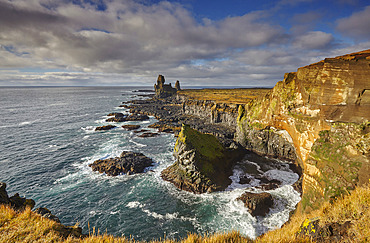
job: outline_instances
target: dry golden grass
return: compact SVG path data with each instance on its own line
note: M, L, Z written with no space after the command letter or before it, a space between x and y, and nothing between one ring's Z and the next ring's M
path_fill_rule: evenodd
M349 237L348 242L370 242L370 188L369 184L362 187L358 187L348 195L338 199L334 203L330 204L329 202L325 203L320 209L304 215L296 213L286 225L280 229L268 232L257 239L257 242L312 242L308 239L297 239L296 234L305 219L309 219L319 217L320 219L320 225L323 226L336 222L342 224L347 221L351 221L352 225L348 230Z
M162 242L167 243L217 243L256 242L313 242L309 239L297 239L296 235L303 221L308 218L320 217L320 225L326 225L334 222L343 223L347 221L351 221L351 226L348 230L350 239L347 240L350 242L370 242L370 186L358 187L349 195L339 199L332 204L327 203L320 209L308 215L303 215L296 213L286 225L280 229L268 232L254 241L242 236L237 232L222 233L203 236L189 233L188 237L181 240L155 240L149 242L156 243ZM60 229L60 224L42 217L32 212L28 209L20 213L15 211L7 206L0 206L0 242L47 242L90 243L94 242L103 243L130 243L139 241L107 235L100 235L93 230L88 237L81 239L70 237L66 239L61 236Z
M178 94L196 100L211 100L219 103L238 104L245 104L254 99L260 96L264 96L271 89L190 89L178 91Z

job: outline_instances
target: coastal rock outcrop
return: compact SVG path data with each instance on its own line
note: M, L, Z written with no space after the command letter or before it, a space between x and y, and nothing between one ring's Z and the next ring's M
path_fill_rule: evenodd
M157 80L157 84L154 85L155 93L155 97L160 98L165 98L173 95L176 94L177 90L180 90L180 85L179 81L177 81L174 89L171 84L163 84L165 83L165 79L163 75L159 75Z
M104 126L100 126L95 128L95 131L99 131L110 130L116 127L117 126L111 125L106 125Z
M228 178L232 173L231 169L236 157L240 156L237 151L229 151L219 142L217 138L209 134L203 134L193 129L188 125L183 125L174 148L174 154L176 158L176 162L174 164L162 171L161 175L163 179L171 182L180 189L196 193L210 192L225 189L232 181Z
M242 201L248 209L249 212L254 216L265 216L273 205L273 199L271 195L271 194L265 192L261 193L258 193L246 192L236 199Z
M109 176L115 176L119 175L123 173L130 175L138 173L143 173L145 169L150 166L154 163L151 159L145 156L144 154L127 151L123 151L120 156L121 157L110 158L102 160L97 160L88 166L91 167L93 171L98 171L101 173L105 173Z
M10 197L8 195L6 189L6 183L2 182L0 182L0 204L4 204L9 205L15 209L18 210L23 210L27 207L29 207L32 209L35 205L35 201L31 199L24 198L19 196L19 194L17 193Z
M143 114L137 114L125 115L121 113L117 113L117 114L110 118L106 119L106 122L117 122L134 121L141 121L148 120L149 118L147 115Z
M61 223L59 218L57 216L53 215L49 209L41 207L40 207L36 209L35 210L34 212L40 215L45 218L47 218L54 221L58 223Z
M139 129L140 127L140 125L122 125L122 129L123 128L130 131L133 130Z

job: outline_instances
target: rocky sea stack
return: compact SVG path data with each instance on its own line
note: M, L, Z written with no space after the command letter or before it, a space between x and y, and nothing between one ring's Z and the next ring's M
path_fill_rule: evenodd
M231 181L229 177L232 173L231 169L234 162L236 153L232 157L231 151L226 149L218 140L215 136L208 134L203 134L193 129L188 125L183 125L174 148L174 156L176 157L176 161L173 165L162 171L162 178L173 183L180 189L196 193L210 192L224 189L229 185Z

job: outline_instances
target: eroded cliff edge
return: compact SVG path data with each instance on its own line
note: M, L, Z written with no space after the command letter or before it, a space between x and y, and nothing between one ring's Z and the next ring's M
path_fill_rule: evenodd
M236 133L236 140L245 147L261 154L274 155L286 157L296 160L303 171L302 184L302 201L299 207L306 212L317 208L323 201L327 201L369 181L370 145L370 50L333 58L328 58L320 62L300 68L295 72L286 74L283 81L277 83L275 87L263 97L254 100L247 104L239 106ZM277 145L270 140L275 138L275 133L279 133L289 141L292 146L276 148L270 148L269 143Z

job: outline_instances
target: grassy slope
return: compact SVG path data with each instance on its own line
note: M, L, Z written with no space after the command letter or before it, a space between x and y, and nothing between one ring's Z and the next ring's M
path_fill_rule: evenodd
M320 217L320 225L324 226L334 222L341 223L348 221L352 223L348 230L347 242L370 242L370 185L364 187L359 187L354 190L351 195L340 198L332 204L326 203L318 210L310 213L309 215L300 215L296 214L284 227L267 233L258 238L255 242L312 242L308 239L297 239L296 234L299 230L302 223L308 218ZM12 209L6 206L0 206L0 242L136 242L125 238L120 238L107 235L99 235L93 231L90 236L83 239L69 238L66 239L61 236L60 229L60 224L42 217L32 212L28 209L21 213L16 212ZM191 234L186 238L180 241L165 240L163 241L151 241L154 242L167 242L165 243L180 242L186 243L195 242L207 242L211 243L222 242L254 242L235 232L216 234L208 236L202 236Z
M257 97L265 95L271 89L261 89L255 88L257 89L193 89L195 90L190 89L178 91L178 95L185 96L192 100L211 100L219 103L238 104L246 104Z

